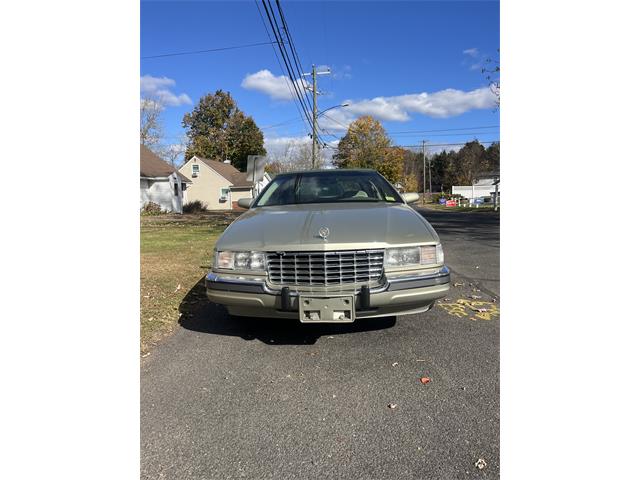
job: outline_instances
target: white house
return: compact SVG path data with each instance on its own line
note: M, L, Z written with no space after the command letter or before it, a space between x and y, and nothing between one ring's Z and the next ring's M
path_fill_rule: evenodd
M191 181L145 146L140 144L140 210L149 202L157 204L166 212L182 213L183 199L184 192Z
M241 172L229 163L209 159L197 156L193 156L190 160L180 167L179 172L190 179L192 183L186 193L186 202L198 200L205 204L208 210L231 210L237 208L237 203L240 198L253 198L254 191L252 182L247 179L247 172ZM265 173L264 179L257 183L255 187L256 195L272 179Z
M500 193L500 189L499 174L488 174L482 175L470 186L452 186L452 194L458 194L463 197L471 200L475 198L492 197L495 193L497 188L498 196Z

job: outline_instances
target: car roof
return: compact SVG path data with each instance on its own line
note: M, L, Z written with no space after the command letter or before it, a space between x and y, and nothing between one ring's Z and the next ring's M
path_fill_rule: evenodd
M301 170L297 171L285 172L279 174L276 176L293 175L304 175L321 173L326 174L334 173L337 174L342 174L358 172L367 173L377 173L377 170L371 169L360 168L358 169L326 169L322 170L318 169L312 170Z

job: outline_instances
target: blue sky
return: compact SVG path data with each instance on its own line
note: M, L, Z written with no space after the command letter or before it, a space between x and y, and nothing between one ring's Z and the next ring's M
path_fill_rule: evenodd
M438 2L426 1L392 2L370 1L340 2L286 1L281 4L303 66L308 72L312 63L330 66L333 74L319 77L319 110L349 101L350 107L331 111L321 120L327 142L344 134L344 124L362 114L371 114L381 120L397 145L416 145L424 139L433 144L463 142L475 138L487 142L499 138L499 128L474 128L499 125L499 116L478 64L488 57L497 58L499 46L499 2ZM235 50L141 60L141 89L144 94L163 98L165 105L163 116L167 143L174 143L183 132L180 119L206 93L221 89L231 92L239 107L262 127L287 122L283 125L263 129L268 150L272 151L289 139L304 139L308 132L288 94L286 82L270 45ZM264 42L268 39L255 1L219 2L215 1L179 2L141 2L141 57L162 54ZM395 133L417 130L467 129L447 132Z

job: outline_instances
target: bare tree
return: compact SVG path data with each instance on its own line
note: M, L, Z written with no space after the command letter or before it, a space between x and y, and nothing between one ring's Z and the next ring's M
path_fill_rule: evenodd
M178 142L170 145L161 149L159 153L161 157L178 169L184 163L185 159L185 154L187 146L187 140L186 136L182 136Z
M290 164L293 170L310 170L312 167L312 142L306 142L304 143L300 143L293 149L293 153L292 158Z
M496 97L496 108L499 108L500 104L500 66L499 61L488 57L485 61L485 65L481 71L485 78L488 82L490 88ZM498 52L499 55L499 49Z
M281 173L293 171L308 170L312 168L312 145L310 141L301 141L292 140L283 146L282 150L274 153L270 152L269 156L269 164L272 168L268 169L273 173Z
M161 118L162 106L158 101L148 98L143 97L140 101L140 143L148 147L153 150L157 150L163 137L163 128Z

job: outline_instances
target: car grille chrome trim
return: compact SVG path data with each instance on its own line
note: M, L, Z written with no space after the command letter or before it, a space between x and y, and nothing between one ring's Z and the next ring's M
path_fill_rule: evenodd
M334 286L376 283L382 278L384 261L384 249L370 250L316 251L288 252L266 252L267 262L267 270L270 282L276 285L307 286Z

